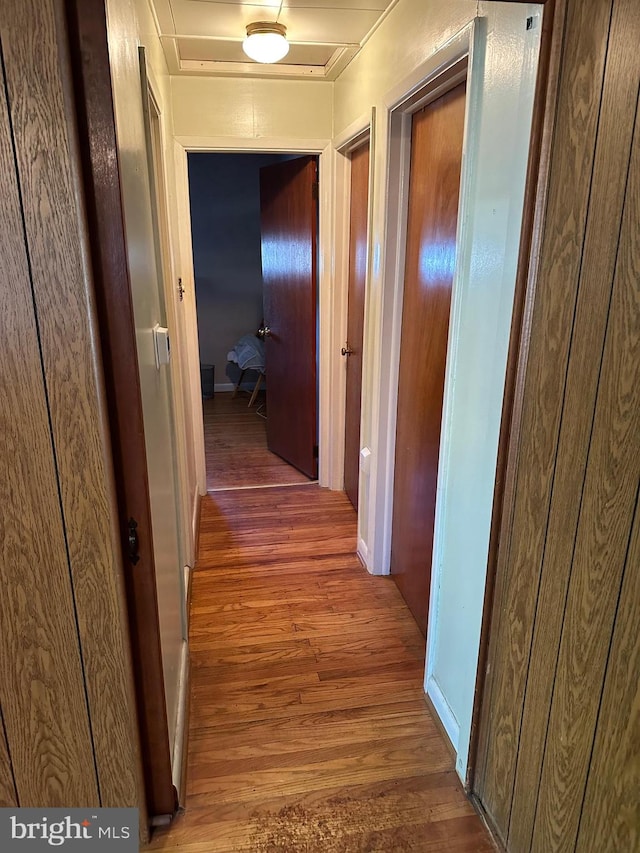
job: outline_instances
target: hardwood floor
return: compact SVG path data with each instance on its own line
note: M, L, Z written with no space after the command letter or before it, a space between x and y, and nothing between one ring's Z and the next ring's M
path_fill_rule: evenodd
M214 397L203 401L207 482L207 488L211 490L272 485L304 484L311 482L308 477L268 450L266 440L266 421L257 414L258 405L264 404L264 394L260 392L253 407L248 407L249 395L242 393L233 400L231 393L218 392Z
M167 829L157 832L150 849L194 853L395 853L402 851L489 851L494 849L483 825L466 798L453 768L453 759L426 706L422 689L424 640L391 578L370 577L355 557L356 515L345 495L311 486L220 492L208 495L203 502L199 563L194 575L190 633L192 684L186 812Z

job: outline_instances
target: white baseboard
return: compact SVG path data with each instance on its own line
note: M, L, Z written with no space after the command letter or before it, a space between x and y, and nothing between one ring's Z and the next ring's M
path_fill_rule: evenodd
M235 387L234 383L228 382L224 383L214 383L214 392L226 392L233 391Z
M357 543L357 547L356 552L361 561L367 570L370 571L368 559L369 555L368 547L364 540L358 537Z
M173 783L180 798L180 805L183 805L184 792L182 791L183 771L183 764L186 759L185 750L188 721L187 717L189 682L189 653L188 642L184 640L182 650L178 694L178 703L175 734L172 757L172 773Z
M451 743L453 749L457 756L459 739L459 724L439 685L433 676L432 674L427 678L426 691L434 707Z
M196 485L196 489L192 498L192 530L193 552L192 567L194 566L197 560L198 556L197 552L199 536L200 511L201 505L201 498Z
M376 569L374 562L374 554L369 548L367 543L363 539L359 538L358 539L356 552L359 557L370 574L376 576L382 576L387 575L390 573Z

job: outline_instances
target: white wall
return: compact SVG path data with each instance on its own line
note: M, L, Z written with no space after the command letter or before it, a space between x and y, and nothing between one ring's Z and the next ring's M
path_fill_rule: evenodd
M195 293L192 286L186 286L183 302L179 303L173 298L179 277L186 282L190 275L191 256L180 244L179 213L173 121L171 103L170 79L164 55L148 0L135 0L134 4L138 29L138 42L145 47L148 75L161 112L165 187L170 224L171 262L167 316L172 339L172 382L183 502L182 513L183 518L184 562L194 565L195 530L198 496L206 491L206 478L204 456L198 355L194 332L196 327Z
M223 137L258 140L277 138L294 139L330 139L332 134L333 84L321 81L302 81L238 78L209 78L190 76L171 77L174 131L177 137Z
M335 82L334 103L334 128L336 137L375 104L400 81L404 79L475 16L477 7L476 0L400 0L362 50Z
M450 331L440 463L425 686L446 727L458 756L457 771L465 778L478 653L499 426L516 265L540 25L527 33L526 16L538 13L538 6L520 4L401 0L335 85L335 129L339 133L374 105L376 109L376 157L373 182L372 257L366 312L362 442L372 450L370 476L361 475L361 493L371 496L359 517L359 533L370 572L388 572L395 432L394 383L397 388L398 300L394 301L394 276L387 265L389 102L419 81L424 68L436 68L438 51L478 14L482 19L478 31L486 31L486 56L477 52L474 61L474 91L467 92L470 110L466 134L463 186L467 195L460 212L460 243Z

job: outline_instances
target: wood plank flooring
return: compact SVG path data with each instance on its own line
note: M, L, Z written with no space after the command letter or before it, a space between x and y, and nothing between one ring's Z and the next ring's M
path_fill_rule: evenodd
M158 831L150 849L188 853L395 853L406 851L489 851L494 849L479 817L468 802L453 768L453 759L427 708L422 691L424 640L392 580L369 576L355 556L356 516L345 495L313 486L216 492L203 501L199 564L194 574L190 632L192 675L191 713L186 811L166 830Z
M268 450L266 439L266 421L257 414L258 405L264 404L265 396L261 391L253 407L248 408L249 395L242 392L233 400L231 393L218 392L214 397L203 401L207 482L207 488L211 490L272 485L284 485L310 483L308 477Z

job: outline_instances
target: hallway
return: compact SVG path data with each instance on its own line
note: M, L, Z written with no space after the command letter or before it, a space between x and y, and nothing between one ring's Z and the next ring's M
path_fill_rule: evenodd
M422 689L424 641L392 580L368 576L355 555L356 516L344 494L310 486L221 492L204 498L198 567L194 573L191 613L191 715L186 813L154 838L152 850L198 853L331 853L423 851L493 851L484 827L467 800L453 768L453 759L426 707Z

